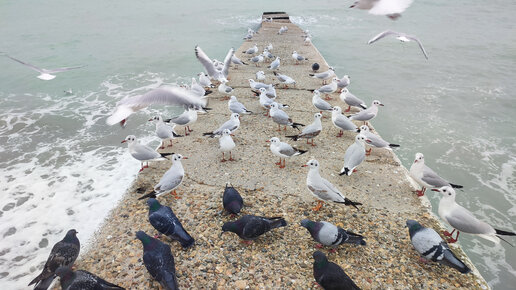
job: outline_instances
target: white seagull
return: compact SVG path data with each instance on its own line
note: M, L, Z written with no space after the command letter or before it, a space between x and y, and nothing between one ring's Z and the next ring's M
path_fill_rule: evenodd
M414 161L410 168L410 175L418 184L422 186L422 190L416 190L415 192L419 196L423 196L427 188L439 188L445 186L450 186L456 188L461 188L464 186L453 184L451 183L441 177L430 168L425 165L424 155L421 153L416 153Z
M343 88L347 87L350 83L350 77L348 75L344 75L343 77L337 80L338 81L337 84L338 88L342 89Z
M166 156L173 154L171 153L159 153L154 150L148 146L139 143L134 135L129 135L120 143L127 143L128 145L129 152L133 158L138 159L141 163L141 168L139 172L143 171L146 168L148 168L148 161L161 161L166 160ZM145 166L145 161L147 163Z
M324 93L326 96L325 100L332 100L332 98L328 95L333 93L338 89L337 80L339 80L335 77L334 76L331 83L326 85L321 86L319 89L317 89L320 93Z
M357 126L344 115L342 114L342 110L339 106L335 106L334 108L333 106L332 117L332 122L336 128L337 127L340 130L338 135L335 136L338 137L342 137L343 134L343 130L350 131L355 131L357 130Z
M295 51L294 52L293 50L292 57L296 62L297 65L300 61L308 60L308 58L303 57L305 56L300 55Z
M376 117L376 116L378 112L378 106L383 106L385 105L380 102L381 101L375 100L371 103L373 104L368 108L355 114L350 116L349 119L352 120L363 121L365 125L366 122L371 120Z
M285 136L292 139L296 141L301 138L306 138L307 140L307 145L308 143L309 145L308 140L311 139L311 143L309 143L313 146L316 146L313 139L317 136L319 135L322 130L322 125L321 121L322 115L322 114L318 113L314 114L314 122L304 128L300 134L291 136Z
M40 68L34 65L25 62L15 58L8 55L4 55L7 57L13 60L34 70L40 73L40 75L36 77L42 80L51 80L55 78L55 73L67 71L84 67L86 65L70 67L65 67L53 69L50 69Z
M221 136L224 129L229 129L231 133L235 132L239 127L240 125L239 114L237 113L232 113L230 119L224 123L217 129L211 132L203 133L203 136L208 136L212 138L216 136Z
M356 167L360 165L364 160L366 155L365 150L365 143L367 139L363 134L358 134L355 138L355 142L349 146L345 153L344 159L344 163L343 167L338 175L345 175L350 176L354 172Z
M185 135L188 136L190 132L194 131L190 129L189 125L190 125L196 122L198 117L197 112L197 110L192 109L188 109L184 111L184 112L177 116L163 121L171 124L172 123L176 125L185 126Z
M231 152L235 147L236 146L231 136L231 131L228 129L223 129L222 134L219 139L219 149L222 153L223 157L220 161L220 162L231 161L236 160L232 158ZM226 160L224 156L225 152L229 152L230 159Z
M257 44L254 44L254 46L250 48L243 52L243 53L252 55L258 52L258 49Z
M323 111L332 111L333 109L333 107L327 102L320 97L320 93L318 90L314 90L313 94L312 103L315 108L320 111L321 115Z
M216 80L220 82L227 81L228 70L229 70L231 59L234 54L235 50L232 48L230 48L224 60L221 70L217 69L214 63L204 52L199 46L195 46L195 54L200 63L202 64L210 78Z
M169 140L170 144L166 147L172 147L173 145L173 138L176 137L180 137L180 135L177 135L174 131L175 124L171 127L166 124L163 120L161 116L156 116L148 120L151 121L155 121L156 123L156 131L155 129L156 134L162 141L160 145L159 149L164 149L165 147L165 141Z
M310 74L308 75L311 76L313 78L317 78L322 80L322 84L325 85L327 80L331 79L335 74L334 69L331 67L329 67L329 69L327 71L318 73Z
M272 118L274 122L278 124L278 130L276 131L281 131L281 125L284 125L284 131L286 131L286 127L287 125L298 130L299 130L298 126L303 126L305 125L299 123L293 122L291 118L289 117L287 113L286 113L280 109L278 103L274 102L270 104L270 109L269 113Z
M426 59L428 59L428 56L420 40L414 36L408 35L404 33L396 32L388 30L383 32L382 32L374 37L370 40L369 39L368 44L371 44L387 36L393 35L394 36L399 40L402 42L408 42L413 41L417 42L420 48Z
M412 4L413 0L358 0L353 3L349 8L356 8L360 9L369 10L369 13L375 15L385 15L391 19L395 20L400 17L402 12L403 12Z
M292 78L289 76L282 74L278 73L274 71L275 72L273 72L276 77L287 89L289 84L293 84L294 88L296 85L296 81Z
M279 69L280 65L280 57L276 57L276 58L268 67L269 69L274 70Z
M249 64L245 63L239 59L236 55L233 55L231 59L231 61L234 65L235 63L235 69L239 68L238 67L238 65L247 65Z
M281 142L279 138L275 137L274 137L269 140L266 141L271 143L270 144L270 149L272 153L280 158L279 162L274 164L279 165L279 168L285 168L286 157L287 158L291 158L289 157L297 156L303 154L307 152L306 150L301 150L293 147L287 143L283 142ZM282 161L283 158L283 163Z
M204 87L208 87L212 88L216 87L211 83L209 76L207 75L203 72L202 72L198 74L199 78L199 84L203 86Z
M339 97L340 97L341 101L345 102L348 106L348 109L344 112L348 112L351 110L351 106L357 107L360 109L367 109L367 106L364 101L360 99L351 93L347 88L343 88Z
M260 81L260 80L264 80L266 79L265 74L263 71L259 71L255 73L256 79Z
M139 198L139 200L147 198L155 198L169 191L176 199L182 198L178 196L178 195L175 189L181 184L184 178L184 169L181 162L182 159L189 159L179 154L172 154L172 165L168 171L162 176L158 184L154 186L154 191Z
M390 143L384 140L378 135L371 133L369 127L366 125L362 125L358 130L359 133L364 135L367 139L366 140L367 145L373 146L377 148L385 148L389 150L393 147L400 147L400 145ZM370 150L366 150L366 155L370 155L372 148L368 149Z
M237 100L236 96L231 96L229 101L228 102L228 106L229 110L233 113L244 114L251 114L252 112L246 109L246 107L241 103Z

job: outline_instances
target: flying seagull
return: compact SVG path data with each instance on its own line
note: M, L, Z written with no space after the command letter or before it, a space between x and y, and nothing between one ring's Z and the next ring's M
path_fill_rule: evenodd
M80 68L84 67L84 65L80 66L69 67L65 67L53 69L48 69L40 68L34 65L25 62L15 58L8 55L4 55L7 57L34 70L40 73L40 75L36 77L42 80L51 80L55 78L56 76L52 74Z
M387 36L393 35L394 36L399 40L402 42L408 42L413 41L417 42L424 55L427 60L428 56L422 44L419 39L414 36L408 35L404 33L387 30L387 31L382 32L374 37L370 40L369 39L368 44L371 44Z

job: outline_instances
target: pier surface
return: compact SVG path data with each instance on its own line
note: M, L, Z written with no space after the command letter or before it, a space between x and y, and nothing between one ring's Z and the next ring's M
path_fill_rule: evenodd
M393 152L376 148L351 176L339 176L345 150L354 140L355 133L345 132L342 138L335 137L338 132L329 119L323 119L323 132L315 139L316 147L312 147L301 140L293 143L284 136L296 134L295 128L277 133L277 125L263 114L257 98L251 92L247 81L260 69L266 73L266 83L279 83L263 62L258 68L253 64L230 69L229 85L235 88L233 94L255 114L243 116L240 129L235 133L234 162L219 162L218 139L203 137L202 133L215 129L230 117L226 101L219 101L224 96L215 90L209 95L211 111L199 117L191 136L175 139L170 152L176 152L188 157L183 163L187 175L178 190L182 199L175 199L169 194L159 197L160 203L170 206L196 241L194 248L183 250L178 243L162 236L161 240L171 245L180 288L261 289L306 289L315 287L312 268L315 243L305 228L298 225L302 219L325 220L365 236L368 246L341 245L334 254L323 249L331 261L339 264L362 289L405 289L412 288L435 289L477 289L489 287L478 273L464 275L453 269L433 263L423 264L418 261L419 255L412 247L405 223L408 218L439 231L441 225L429 210L426 199L417 198L407 172ZM76 268L87 270L128 289L159 289L158 283L153 281L142 262L142 245L135 237L135 232L140 229L152 235L157 233L148 222L146 202L136 200L144 192L149 192L170 166L170 162L153 163L140 174L124 198L114 210L98 233L94 244L76 263ZM298 82L295 88L284 89L279 85L277 91L279 102L291 105L286 111L295 122L311 124L316 109L311 105L312 90L321 87L321 81L309 77L312 62L320 63L322 72L328 68L326 61L313 45L304 45L302 29L288 21L288 15L276 14L272 17L284 17L269 23L263 22L258 35L237 49L236 55L244 61L248 59L242 52L256 43L261 51L269 42L274 45L273 54L282 57L279 72L290 76ZM243 214L284 217L289 225L265 235L249 246L242 244L237 236L229 232L220 236L222 223L235 219L222 214L222 193L228 181L241 193L247 206L243 210ZM318 212L311 211L316 201L306 187L307 168L301 168L310 158L315 158L321 163L321 175L338 187L349 199L363 203L359 210L342 205L328 203ZM284 169L279 169L266 141L274 136L309 152L288 160ZM310 60L296 65L290 54L295 50ZM474 270L474 267L458 246L453 245L452 250ZM280 27L288 25L289 31L282 35L276 34ZM334 93L332 104L346 107ZM381 111L372 124L382 119L396 117L383 115ZM197 62L192 51L192 63ZM382 102L389 106L388 98ZM346 72L338 71L340 77Z

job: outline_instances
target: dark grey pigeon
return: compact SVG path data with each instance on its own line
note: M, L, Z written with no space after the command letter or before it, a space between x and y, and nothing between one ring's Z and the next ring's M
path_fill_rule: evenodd
M238 215L240 212L243 206L243 200L241 196L237 190L234 187L226 185L223 195L223 206L225 210L232 214Z
M327 257L321 251L316 251L313 255L314 260L313 269L313 274L316 281L323 289L328 290L345 290L360 289L351 279L344 271L341 267L334 263L328 261Z
M179 241L183 248L187 248L193 245L195 241L188 233L183 227L179 220L174 213L170 207L161 205L155 198L151 198L146 201L149 207L149 211L148 215L149 221L153 227L161 233L171 238L171 239Z
M426 228L414 220L407 220L406 224L409 230L411 242L414 247L426 260L430 260L434 262L438 262L445 265L456 269L462 273L468 273L472 271L461 261L454 255L447 244L436 231L430 228Z
M252 240L256 239L260 236L269 231L275 228L282 227L287 225L286 221L280 217L274 217L270 218L250 215L246 215L233 222L227 222L223 225L222 230L224 232L230 231L238 235L241 239L246 240Z
M70 267L59 267L56 271L56 273L60 278L61 289L64 290L105 290L126 289L124 288L106 281L99 277L89 272L82 270L72 271Z
M315 222L308 219L301 220L301 225L307 229L310 233L314 240L318 242L323 245L328 246L335 247L341 244L347 243L351 244L366 245L366 243L363 236L354 233L350 231L347 231L328 222L323 221L319 222Z
M61 266L72 266L79 254L80 250L80 242L76 236L77 232L75 229L70 229L63 239L54 245L41 273L36 278L31 281L28 285L36 284L34 289L45 290L49 287L53 280L56 276L55 271Z
M162 287L167 290L173 290L178 289L174 259L169 245L165 244L160 241L149 236L141 230L136 233L137 238L142 242L144 248L143 257L144 264L152 277L161 284Z

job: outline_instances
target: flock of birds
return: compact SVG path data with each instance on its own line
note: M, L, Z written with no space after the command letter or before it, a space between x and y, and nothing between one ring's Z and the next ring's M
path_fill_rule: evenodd
M320 64L314 63L311 67L313 71L309 76L322 81L322 86L313 92L312 103L316 110L313 123L307 126L293 121L284 110L289 105L278 103L276 87L280 85L262 83L266 75L264 71L257 71L256 79L249 79L249 86L258 97L260 106L265 110L265 115L278 125L278 131L286 131L287 126L297 130L297 134L285 136L293 140L306 139L307 145L316 146L313 139L321 133L323 112L331 112L331 122L340 131L336 137L343 137L343 131L357 132L354 143L349 146L344 155L344 164L338 175L351 175L371 152L366 146L389 149L400 146L383 140L380 136L371 132L366 123L377 116L381 102L375 99L370 106L349 91L350 78L346 75L339 79L331 66L327 71L319 72ZM229 50L223 62L208 57L200 47L195 46L195 55L206 71L198 75L199 79L192 78L191 86L160 87L142 95L123 99L106 121L108 125L119 124L124 127L130 115L150 105L170 105L184 107L184 112L177 116L165 120L159 115L148 120L156 123L156 134L162 140L159 149L172 146L173 138L181 136L174 131L175 126L183 126L185 136L192 132L190 126L197 121L197 113L207 113L207 96L215 86L211 82L219 82L217 90L228 98L229 119L217 128L202 135L213 138L218 137L222 157L221 162L233 161L232 151L236 145L231 136L239 129L241 115L253 114L231 94L233 90L228 84L229 66L249 65L236 56L233 47ZM160 204L158 197L169 192L176 198L180 198L176 191L183 181L185 173L181 160L188 158L176 153L160 153L155 149L140 143L134 135L129 135L121 143L127 143L130 155L141 162L141 171L148 167L148 162L172 159L172 165L150 192L138 199L147 199L149 223L159 232L180 243L183 248L194 246L195 240L183 227L171 208ZM423 188L415 192L422 197L427 187L442 194L438 212L441 218L453 228L452 233L444 232L449 243L456 242L460 232L478 235L499 244L502 235L516 236L513 232L499 230L478 219L469 211L455 202L455 188L463 188L442 178L425 164L423 154L417 153L409 174ZM42 272L29 285L35 284L35 289L47 289L56 276L60 277L62 289L124 289L84 270L71 270L80 250L80 243L76 235L77 231L72 229L53 247ZM472 271L450 249L447 244L435 230L425 227L413 220L407 220L410 238L415 249L424 259L444 264L466 274ZM178 289L174 259L170 246L139 230L135 235L143 244L143 261L150 275L160 283L164 289ZM319 203L312 209L318 212L326 201L359 208L360 202L350 200L334 185L319 174L320 163L314 158L302 166L309 168L305 185ZM329 222L304 219L300 223L318 243L317 247L327 246L332 249L345 243L366 246L364 236L341 228ZM224 223L221 232L233 232L247 243L276 228L287 226L287 222L281 217L266 217L245 215L237 220ZM314 251L313 275L317 283L325 289L360 289L341 267L329 261L325 254L320 251ZM273 54L274 47L269 43L260 54L256 44L243 52L257 66L264 62L271 61L267 67L284 87L295 86L296 82L293 78L278 71L281 65L281 58ZM413 0L359 0L350 7L368 9L370 13L386 15L396 20ZM285 168L286 159L307 153L275 137L269 139L271 153L279 158L278 167ZM234 187L226 185L223 195L223 207L229 214L238 215L244 205L243 198ZM52 73L78 68L73 67L50 70L41 69L12 57L6 56L40 72L39 78L49 80L55 77ZM340 92L340 100L348 106L346 113L353 107L357 112L349 116L344 115L341 107L330 105L327 101L334 92ZM386 31L371 39L372 43L386 36L395 35L403 41L416 40L425 56L427 55L418 39L405 34ZM293 50L291 57L296 64L306 65L308 59ZM256 32L249 28L244 40L251 40ZM288 26L281 26L277 35L288 34ZM305 30L305 44L310 44L312 36ZM273 22L273 18L265 18L263 22ZM394 9L391 3L401 3ZM360 127L354 122L364 122Z

